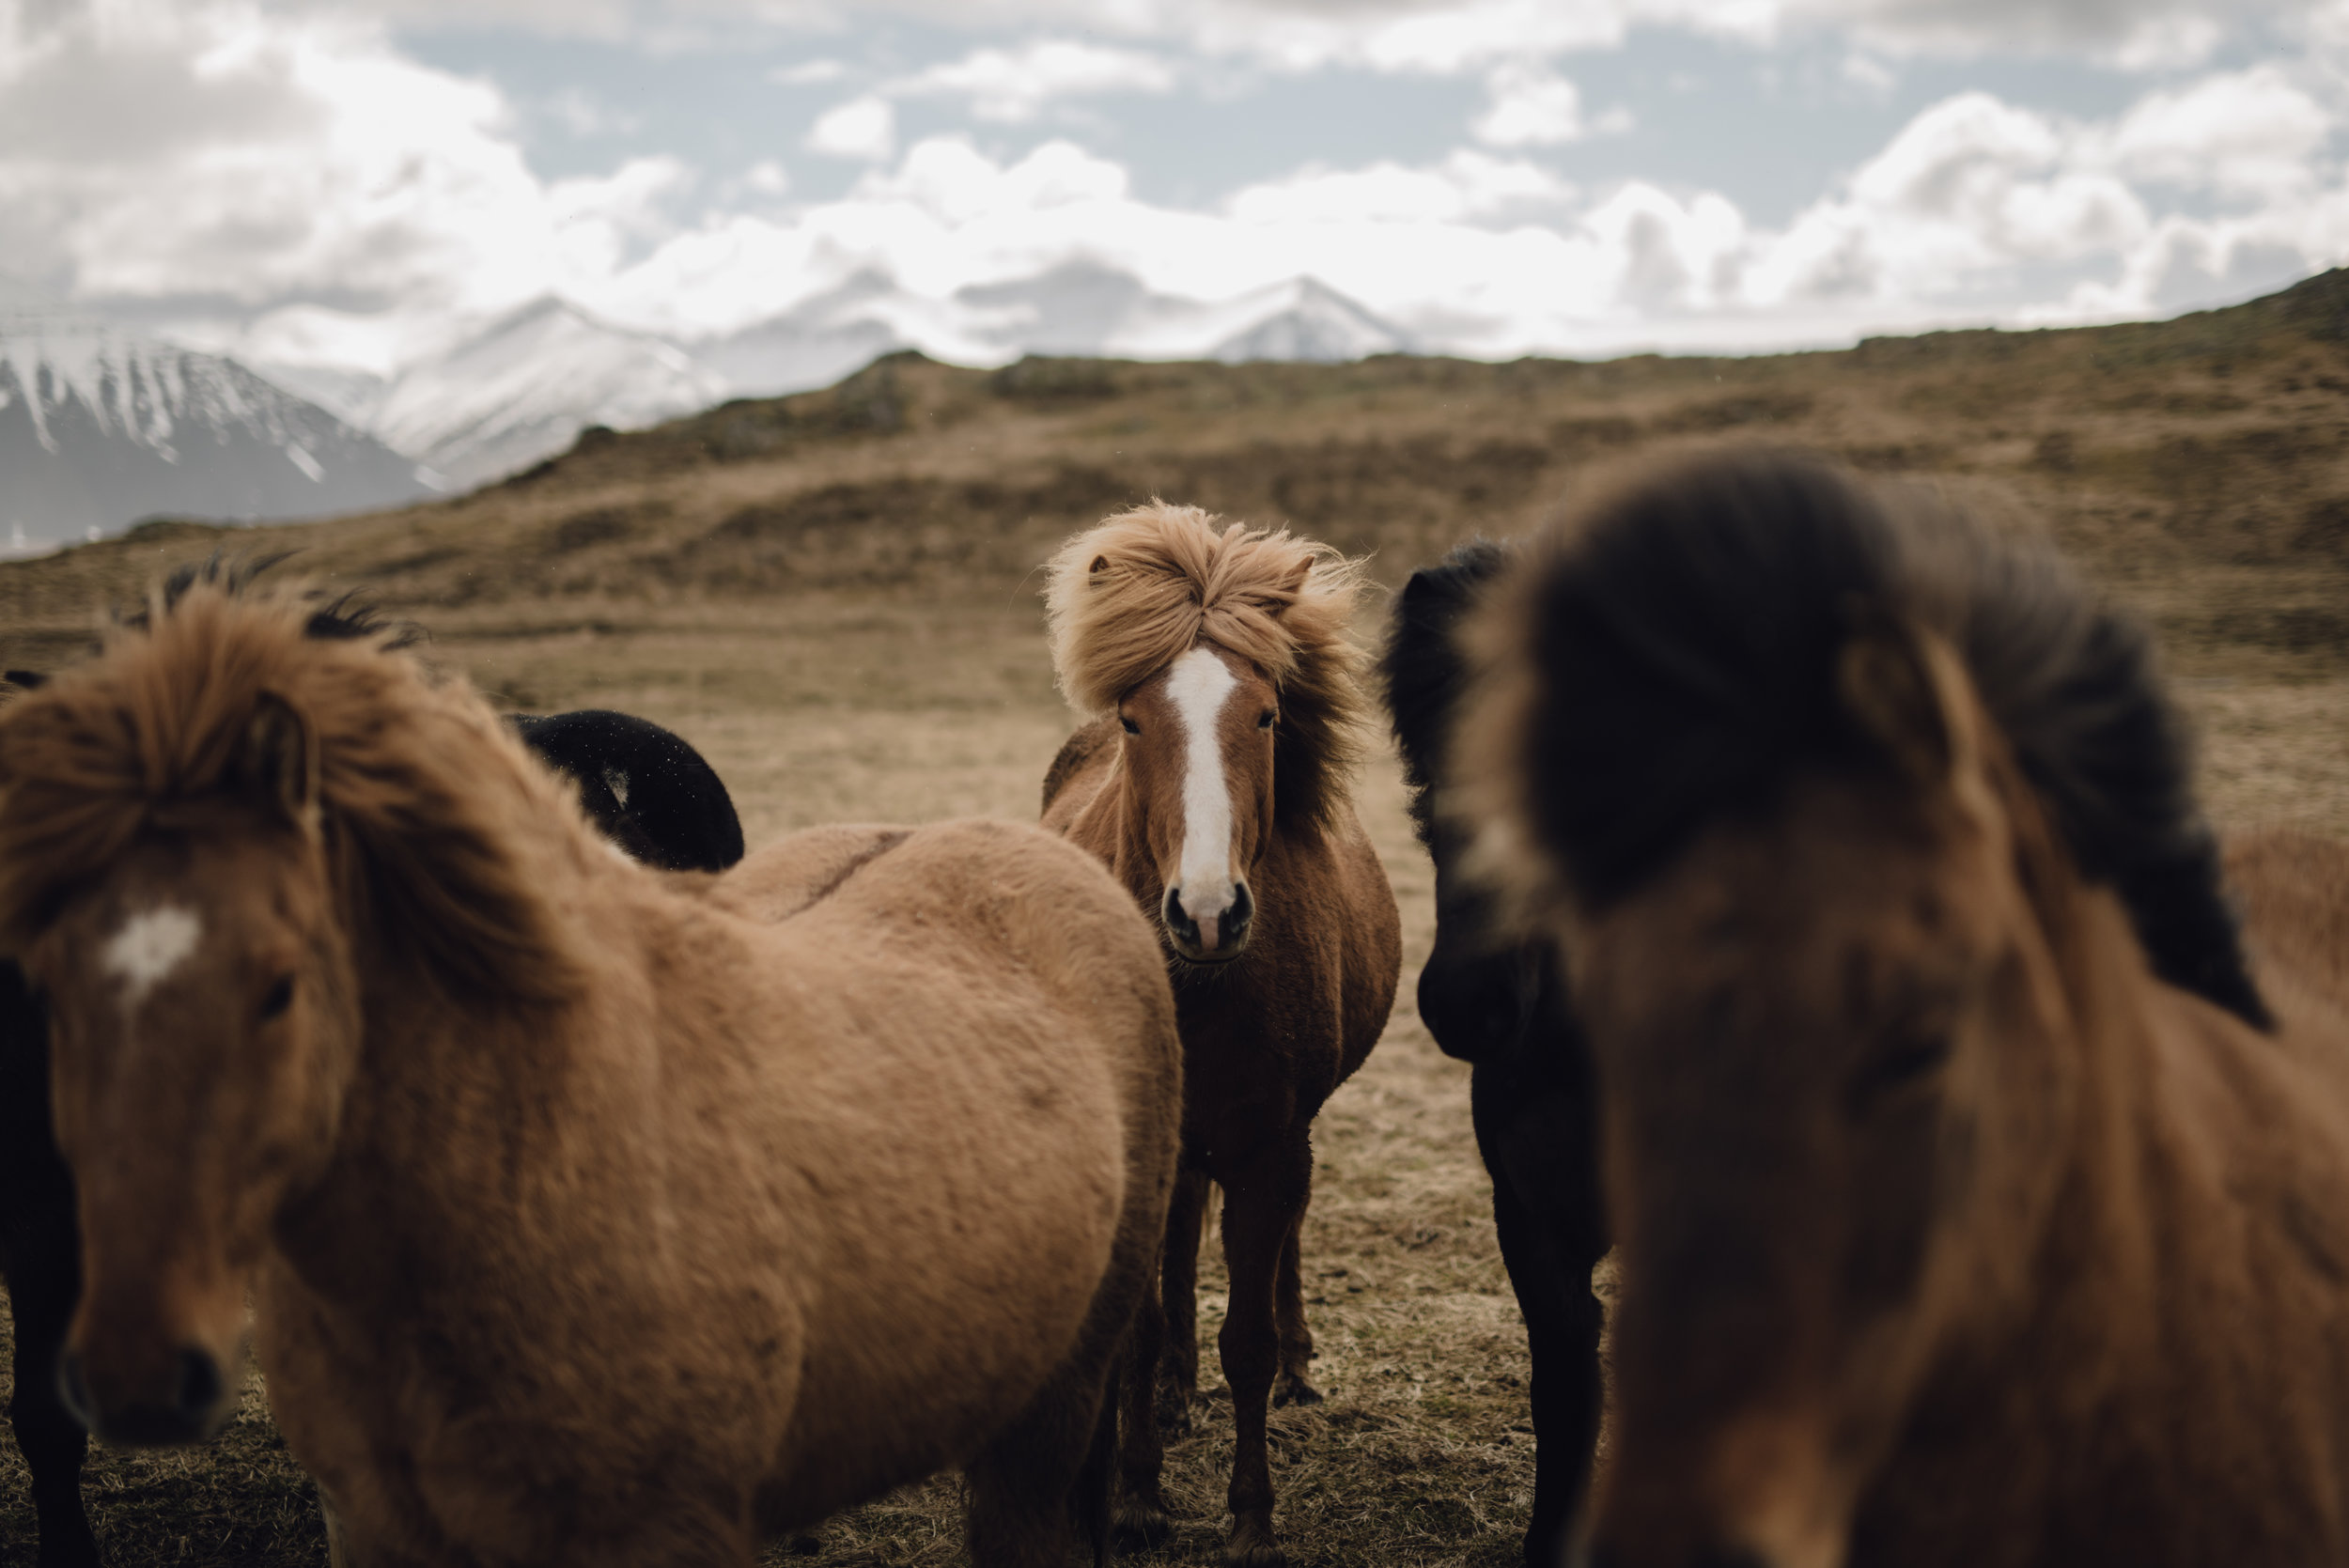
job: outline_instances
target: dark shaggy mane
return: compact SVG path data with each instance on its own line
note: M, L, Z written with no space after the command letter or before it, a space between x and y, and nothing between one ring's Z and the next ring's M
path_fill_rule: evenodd
M1892 614L1941 634L1961 655L1980 697L2045 801L2084 876L2120 893L2156 974L2265 1029L2271 1021L2243 955L2236 918L2222 890L2217 844L2192 793L2187 731L2159 684L2150 638L2133 619L2097 601L2051 550L2012 542L1923 499L1896 500L1815 460L1748 453L1707 459L1640 484L1587 516L1527 584L1530 722L1523 739L1525 825L1558 854L1579 898L1602 908L1651 878L1708 820L1764 809L1797 770L1871 765L1867 744L1836 695L1835 660L1858 616Z
M312 607L304 626L305 636L323 641L373 640L389 652L413 647L428 640L423 629L414 623L392 619L349 592L330 597L311 589L303 596ZM265 575L299 552L279 550L234 558L216 551L203 561L182 564L165 576L156 592L163 611L170 612L194 588L208 585L234 598L252 593ZM133 628L147 627L155 608L151 604L115 617L119 624Z
M1378 675L1404 766L1410 815L1421 844L1431 843L1437 791L1455 722L1470 682L1470 667L1455 636L1464 619L1484 599L1485 591L1516 558L1509 546L1478 538L1456 547L1442 561L1415 572L1395 598L1388 640L1379 659Z

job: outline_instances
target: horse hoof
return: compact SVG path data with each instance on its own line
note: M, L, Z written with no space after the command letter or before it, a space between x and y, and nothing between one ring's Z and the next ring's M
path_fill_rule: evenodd
M1283 1551L1276 1543L1266 1541L1244 1545L1236 1538L1225 1544L1221 1556L1221 1568L1287 1568L1288 1561Z
M1312 1386L1302 1375L1285 1374L1277 1381L1271 1403L1275 1408L1292 1405L1306 1407L1317 1405L1326 1403L1326 1395Z
M1170 1511L1162 1504L1120 1498L1115 1506L1112 1518L1112 1538L1122 1545L1143 1548L1153 1548L1164 1543L1174 1534Z

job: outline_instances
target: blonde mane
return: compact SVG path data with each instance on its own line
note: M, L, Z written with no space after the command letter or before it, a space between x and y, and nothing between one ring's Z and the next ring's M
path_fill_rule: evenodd
M1235 522L1222 526L1203 509L1157 502L1113 516L1073 538L1050 563L1047 594L1050 646L1059 687L1074 707L1093 717L1106 715L1129 691L1194 646L1206 642L1253 662L1273 682L1281 696L1274 767L1275 815L1290 821L1328 824L1347 799L1347 782L1365 747L1361 654L1346 637L1361 581L1361 567L1327 545Z
M269 698L293 710L316 740L322 816L351 935L412 961L422 978L458 991L550 1001L576 993L583 969L555 918L547 880L562 864L586 865L597 843L577 804L462 680L434 680L390 629L330 638L310 633L315 605L298 594L209 580L150 598L146 613L113 629L101 656L0 709L0 945L21 952L71 894L147 831L199 830L209 814L236 809L257 792L241 774L244 740Z

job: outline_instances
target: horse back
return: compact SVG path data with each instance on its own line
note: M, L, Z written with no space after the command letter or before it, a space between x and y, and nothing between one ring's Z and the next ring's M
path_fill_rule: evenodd
M2257 950L2262 985L2279 984L2327 1003L2344 1019L2349 1019L2349 846L2289 831L2268 831L2241 836L2228 843L2225 860L2228 884Z
M748 1072L706 1086L680 1114L701 1127L730 1120L746 1155L739 1170L745 1194L778 1188L776 1288L792 1296L799 1381L760 1506L776 1526L804 1525L886 1486L966 1461L1066 1358L1093 1311L1113 1254L1154 1246L1173 1175L1181 1114L1181 1054L1171 994L1148 924L1098 863L1061 839L1022 825L969 820L917 828L838 827L811 830L757 851L709 887L708 899L756 924L734 952L712 939L708 962L761 971ZM919 1423L875 1419L875 1411L922 1412Z

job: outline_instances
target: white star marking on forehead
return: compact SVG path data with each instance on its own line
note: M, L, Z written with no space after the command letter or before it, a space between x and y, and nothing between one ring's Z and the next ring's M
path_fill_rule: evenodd
M195 951L201 938L201 922L195 914L179 907L165 906L133 914L107 942L101 956L103 969L122 981L124 1005L134 1010L152 987L169 976Z

